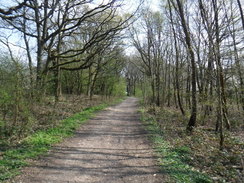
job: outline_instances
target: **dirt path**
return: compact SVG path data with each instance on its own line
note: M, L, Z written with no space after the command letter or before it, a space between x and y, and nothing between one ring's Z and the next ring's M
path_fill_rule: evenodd
M38 161L33 162L33 164L23 170L23 174L15 178L14 182L31 183L37 182L40 183L78 183L79 182L90 183L162 183L164 179L164 175L160 173L159 169L156 165L156 158L144 131L137 112L137 99L133 98L129 98L117 106L111 107L97 114L97 116L84 125L76 132L75 136L56 146L50 151L48 155Z

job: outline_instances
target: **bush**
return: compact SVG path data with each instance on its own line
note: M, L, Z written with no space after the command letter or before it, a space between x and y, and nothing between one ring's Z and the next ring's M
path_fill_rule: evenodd
M28 82L25 76L27 73L24 64L20 63L17 59L13 61L7 54L3 54L0 57L0 118L2 121L0 126L0 130L5 137L12 136L15 134L21 135L24 130L24 126L28 123L29 116L28 103L28 99L26 99L26 83Z

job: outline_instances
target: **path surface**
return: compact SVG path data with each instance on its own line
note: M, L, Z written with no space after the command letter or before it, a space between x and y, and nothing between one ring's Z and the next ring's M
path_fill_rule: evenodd
M120 104L100 112L94 118L84 125L76 132L75 136L56 146L49 152L49 154L40 160L32 162L32 165L24 169L22 175L17 177L13 182L32 183L36 182L41 183L113 183L162 183L164 179L164 175L160 173L159 167L156 164L156 158L152 148L147 138L147 136L139 119L139 115L137 111L137 99L133 98L128 98Z

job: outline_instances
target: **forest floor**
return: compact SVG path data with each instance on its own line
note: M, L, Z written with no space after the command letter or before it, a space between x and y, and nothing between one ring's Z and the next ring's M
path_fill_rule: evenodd
M27 167L22 170L22 174L16 177L12 182L26 183L41 182L59 183L64 182L83 182L87 183L92 182L104 182L109 183L114 182L118 183L123 182L138 182L157 183L168 182L165 174L160 171L160 168L157 164L157 157L151 144L148 138L148 133L144 130L144 126L140 121L140 115L138 112L138 100L135 98L128 98L120 104L106 109L98 113L94 118L90 120L79 129L72 138L68 138L62 143L56 145L49 151L47 155L37 160L33 160Z
M229 117L234 125L231 131L225 131L225 147L223 151L219 151L219 134L214 132L214 115L204 120L198 119L198 124L192 135L186 134L185 128L188 120L188 116L183 117L176 108L157 108L148 106L140 109L142 113L138 112L138 99L130 97L120 104L109 107L98 113L91 119L93 113L104 108L103 99L96 95L92 101L83 96L66 96L63 100L56 104L49 98L41 105L34 106L34 117L40 120L35 129L41 129L40 133L36 132L29 138L25 138L22 148L6 151L0 159L0 177L0 181L18 174L19 168L22 169L22 174L6 182L26 183L35 182L51 183L60 182L107 182L156 182L165 182L208 183L213 182L224 183L231 182L242 183L244 179L244 127L242 122L243 114L235 113ZM56 143L61 141L65 137L69 137L61 143ZM78 129L71 138L74 129ZM37 153L36 149L44 152ZM204 127L199 124L205 122ZM47 154L44 153L51 147ZM10 174L6 173L6 167ZM24 162L28 159L28 164Z
M219 134L215 132L215 119L214 114L204 119L199 118L197 126L194 130L193 134L190 135L186 133L186 127L189 117L190 116L183 116L178 109L166 107L162 108L152 107L148 106L143 109L143 119L147 125L151 125L152 131L158 131L157 134L161 133L159 137L155 140L158 145L158 150L164 158L161 159L161 165L163 169L168 169L169 174L181 182L197 182L236 183L240 183L244 182L244 127L243 121L244 117L242 113L234 110L230 112L229 118L233 125L230 131L225 130L224 133L225 140L224 141L224 149L219 151L219 143L220 139ZM175 167L170 166L173 163ZM166 166L170 164L169 168Z

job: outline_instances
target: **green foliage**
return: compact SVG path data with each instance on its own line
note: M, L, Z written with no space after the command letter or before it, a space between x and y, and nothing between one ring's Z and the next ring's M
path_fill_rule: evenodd
M162 170L162 171L167 173L178 183L208 183L212 182L208 176L200 172L199 170L195 169L189 165L190 159L191 161L190 154L190 148L186 146L184 146L177 148L172 147L169 142L168 142L164 139L163 134L160 128L160 127L154 118L150 117L146 114L144 110L141 110L142 116L142 120L146 126L148 131L150 132L150 138L154 144L156 148L157 153L159 153L160 159L160 163Z
M136 87L135 91L135 95L136 97L141 98L143 97L143 93L141 89L138 87Z
M112 93L113 96L125 96L126 94L126 82L124 78L121 78L117 81L119 82L115 82Z
M17 134L20 136L23 131L24 133L26 125L29 123L31 117L28 106L29 106L29 102L27 98L26 99L27 94L26 89L28 87L26 77L27 71L26 73L26 68L24 64L19 62L18 59L12 60L8 54L3 53L0 57L0 114L0 118L2 121L0 126L0 130L4 138L5 137L9 137Z
M4 56L0 57L0 106L2 109L6 109L9 105L13 103L13 96L15 80L14 75L14 71L11 69L15 66L14 65L9 63L10 61L8 57Z
M7 105L11 104L11 97L8 92L4 90L1 88L0 93L0 106L4 106L4 105L8 106Z

